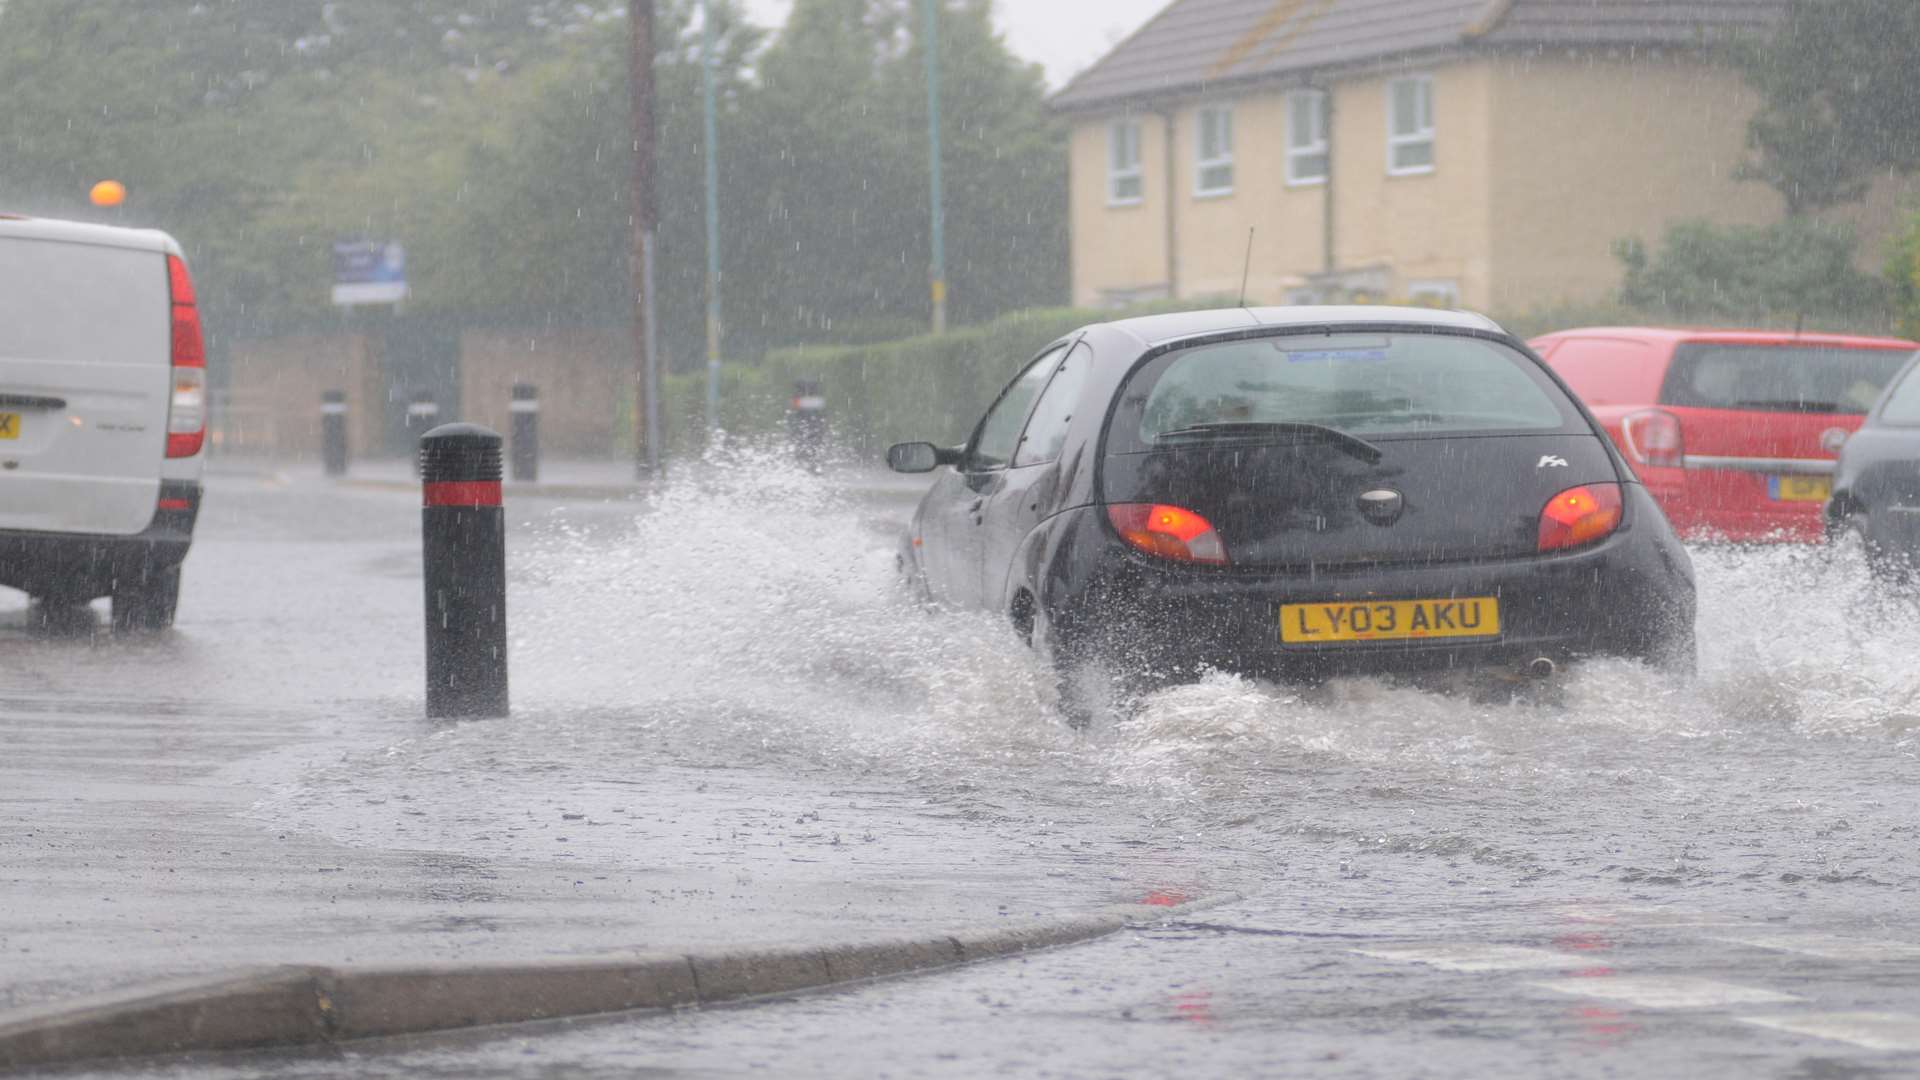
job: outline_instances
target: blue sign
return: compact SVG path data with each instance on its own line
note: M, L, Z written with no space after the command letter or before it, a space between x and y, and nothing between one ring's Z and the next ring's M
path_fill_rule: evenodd
M399 243L367 241L341 241L333 244L334 281L331 300L335 305L392 304L404 300L408 293L405 270L405 250Z

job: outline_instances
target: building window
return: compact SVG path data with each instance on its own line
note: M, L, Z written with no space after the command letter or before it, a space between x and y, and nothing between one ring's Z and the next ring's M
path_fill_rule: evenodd
M1230 195L1234 187L1232 108L1217 106L1199 109L1197 116L1197 151L1195 195L1205 197Z
M1109 150L1108 199L1109 206L1124 206L1140 204L1144 195L1144 182L1141 161L1141 124L1136 120L1118 120L1111 124L1108 131Z
M1431 77L1421 76L1393 80L1389 87L1388 173L1393 175L1430 173L1435 167L1433 90Z
M1325 92L1314 90L1302 90L1288 94L1287 167L1287 183L1295 185L1324 183L1328 176L1329 155L1328 138L1328 98Z

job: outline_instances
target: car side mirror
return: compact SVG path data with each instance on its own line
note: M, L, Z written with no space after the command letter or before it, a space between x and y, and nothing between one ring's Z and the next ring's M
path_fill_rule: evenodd
M927 473L940 466L958 464L963 452L957 448L941 448L927 442L908 442L894 445L888 449L886 457L889 468L899 473Z

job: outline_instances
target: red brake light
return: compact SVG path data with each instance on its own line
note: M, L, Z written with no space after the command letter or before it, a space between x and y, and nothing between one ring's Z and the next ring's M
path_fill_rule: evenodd
M171 354L173 367L205 367L204 346L201 327L196 308L190 305L175 305L172 310Z
M1621 487L1614 483L1598 483L1568 489L1553 497L1541 512L1539 523L1538 548L1542 552L1577 548L1597 541L1613 533L1623 519Z
M1658 467L1681 467L1684 463L1684 440L1680 420L1674 414L1658 409L1649 409L1627 415L1622 421L1622 432L1626 449L1635 462Z
M184 262L179 256L169 254L166 259L171 299L171 375L166 456L170 458L190 457L200 452L204 442L207 416L204 341L192 280Z
M172 302L176 305L195 305L197 302L191 278L184 261L178 256L169 254L167 258L167 264Z
M1138 550L1169 560L1225 566L1229 561L1223 542L1205 517L1195 512L1176 506L1161 504L1110 504L1107 509L1110 522L1125 541Z

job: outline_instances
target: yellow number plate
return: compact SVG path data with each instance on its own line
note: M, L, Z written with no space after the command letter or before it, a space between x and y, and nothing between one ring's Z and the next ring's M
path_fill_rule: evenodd
M20 438L22 423L20 414L8 412L0 412L0 440L11 440Z
M1282 605L1280 613L1282 643L1305 644L1498 636L1501 631L1498 599L1491 597L1440 600L1386 601L1363 603L1327 603Z
M1789 502L1824 502L1831 496L1831 478L1824 476L1802 475L1777 475L1769 478L1770 495L1774 500Z

